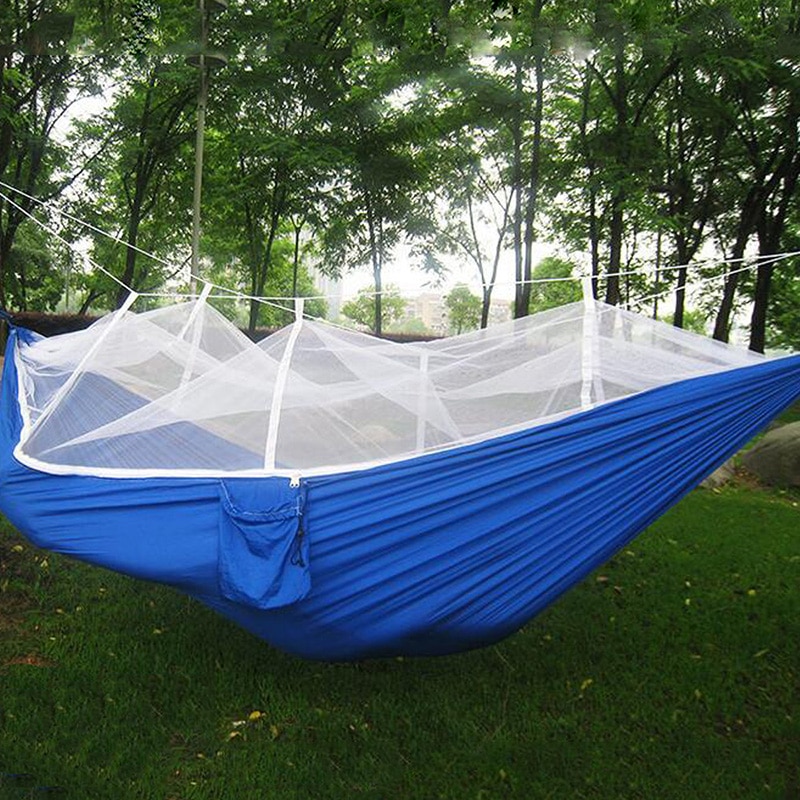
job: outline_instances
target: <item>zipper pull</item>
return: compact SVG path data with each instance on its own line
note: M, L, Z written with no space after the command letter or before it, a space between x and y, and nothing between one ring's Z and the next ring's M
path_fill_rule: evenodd
M305 569L306 564L303 556L304 540L305 534L303 517L304 507L304 499L305 492L300 491L296 498L297 529L295 537L294 552L291 558L291 564ZM301 478L300 473L295 473L291 475L289 485L291 489L300 489L301 485Z

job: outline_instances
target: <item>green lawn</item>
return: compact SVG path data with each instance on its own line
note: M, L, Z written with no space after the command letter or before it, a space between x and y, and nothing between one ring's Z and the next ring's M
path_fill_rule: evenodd
M781 422L788 423L800 422L800 403L796 403L782 414L780 418Z
M0 797L133 798L454 798L677 798L681 799L800 798L800 494L741 487L714 492L696 491L612 561L502 645L454 657L329 664L304 662L280 653L176 593L34 550L6 525L0 533Z

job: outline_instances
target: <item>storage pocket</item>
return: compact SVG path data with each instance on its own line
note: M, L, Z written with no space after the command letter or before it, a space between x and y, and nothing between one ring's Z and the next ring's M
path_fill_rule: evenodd
M220 590L225 597L236 602L263 609L276 608L298 602L310 592L311 582L308 560L308 542L303 530L304 486L291 487L288 479L261 478L257 479L233 479L220 481L219 555L218 568Z

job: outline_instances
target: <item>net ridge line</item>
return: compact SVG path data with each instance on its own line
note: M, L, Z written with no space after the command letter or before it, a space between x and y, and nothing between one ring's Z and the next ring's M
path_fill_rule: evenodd
M581 274L562 277L534 278L525 280L497 282L493 286L518 286L557 283L580 282L587 278L603 280L612 277L648 276L657 279L659 274L690 268L696 269L750 262L744 267L692 282L691 288L751 270L755 267L772 264L800 255L800 250L775 254L755 255L726 259L705 259L689 263L659 267L655 276L642 270L628 270L598 275ZM114 281L120 287L141 297L181 299L197 299L198 294L189 292L140 292L131 287L101 265L31 213L0 191L0 197L57 239L91 266ZM239 290L217 284L202 277L198 277L199 282L225 294L220 295L206 294L207 299L232 299L258 302L292 314L295 309L280 304L280 301L294 303L299 300L326 300L338 297L338 294L265 296L248 294ZM57 214L150 258L167 267L176 268L175 264L125 241L121 238L54 206L53 201L44 201L0 179L0 185L32 201L53 211ZM677 291L682 287L667 287L660 291L636 300L635 304L642 304ZM360 292L361 296L371 297L384 296L386 292ZM331 323L322 317L303 312L305 318ZM346 326L336 326L348 330Z

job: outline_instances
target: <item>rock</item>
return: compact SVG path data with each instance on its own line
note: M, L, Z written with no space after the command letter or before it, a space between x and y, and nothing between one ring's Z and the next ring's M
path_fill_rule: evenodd
M714 489L720 487L734 478L734 463L733 459L729 459L719 467L712 473L700 484L702 488L709 489Z
M750 449L742 455L742 464L763 482L774 486L800 486L800 421L781 426L770 431Z

